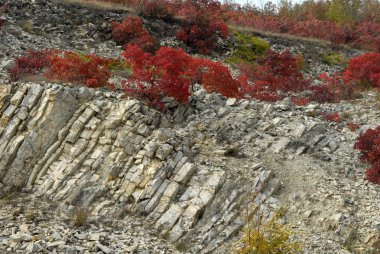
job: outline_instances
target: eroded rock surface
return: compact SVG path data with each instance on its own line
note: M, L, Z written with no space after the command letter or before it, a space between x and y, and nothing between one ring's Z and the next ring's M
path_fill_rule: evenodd
M20 191L29 198L55 203L62 213L70 213L79 207L87 209L94 218L113 218L124 223L134 216L152 229L154 235L194 253L224 252L228 242L232 243L247 219L243 208L254 203L268 216L282 207L287 207L286 218L296 227L305 231L299 238L306 243L311 242L316 244L305 248L312 253L323 251L338 251L349 245L359 251L369 248L364 238L371 236L367 243L375 242L376 231L373 227L379 221L377 187L363 182L362 168L357 168L357 155L351 148L356 135L339 124L325 122L322 118L309 113L318 110L327 110L320 106L297 107L285 101L274 104L251 101L239 100L234 103L216 94L193 98L197 106L180 106L169 112L158 112L133 99L122 98L121 94L43 83L13 84L1 86L1 128L1 190L3 194ZM16 230L11 234L3 233L3 249L9 251L24 247L34 250L30 239ZM356 112L358 120L368 117L355 105L344 104L335 106L350 108ZM49 249L69 248L67 242L45 243ZM103 249L97 245L91 246L104 252L116 250L109 241ZM221 102L225 104L228 114L218 115ZM372 119L367 123L376 124L376 120ZM22 245L10 244L16 241Z

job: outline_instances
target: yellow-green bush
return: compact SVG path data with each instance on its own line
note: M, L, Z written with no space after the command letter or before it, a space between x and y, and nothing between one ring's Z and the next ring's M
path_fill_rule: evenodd
M291 240L292 232L284 226L278 222L279 216L280 218L280 213L277 213L272 219L267 222L263 222L261 218L255 219L250 219L245 227L244 234L240 241L243 247L238 250L238 254L295 254L302 253L302 246L298 243Z
M269 43L257 37L247 34L235 33L236 44L233 48L233 52L232 56L227 59L226 62L234 64L245 62L251 62L264 55L264 54L270 47Z
M323 53L322 56L322 62L331 66L336 65L342 66L344 67L347 63L347 59L342 55L336 52L331 52L333 53Z

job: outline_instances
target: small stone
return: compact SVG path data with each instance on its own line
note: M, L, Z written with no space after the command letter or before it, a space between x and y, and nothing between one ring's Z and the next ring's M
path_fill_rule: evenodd
M165 160L173 150L175 148L172 145L168 144L163 144L162 146L158 148L156 152L156 156L158 159Z
M183 183L183 184L187 182L194 173L196 171L196 167L194 164L187 162L181 168L177 174L174 178L173 180L179 183Z
M112 248L111 250L110 248L99 243L97 243L96 246L104 253L108 254L112 252Z
M86 239L87 235L85 234L83 234L75 233L74 236L75 237L80 240L82 240Z
M235 98L228 98L226 102L226 106L230 106L231 107L236 106L237 102L237 99Z
M66 242L62 240L58 241L56 241L48 243L47 242L47 246L49 249L53 249L59 246L67 244L66 243Z
M286 149L286 148L290 142L290 139L286 137L282 138L275 143L273 144L272 149L275 153L279 153Z
M218 117L221 118L229 114L230 112L231 111L226 108L222 108L224 107L220 108L219 109L217 113Z
M10 236L10 238L14 241L32 241L33 238L32 235L24 233L17 232L19 233Z
M100 234L96 233L93 233L89 235L89 240L92 241L99 241L100 239Z

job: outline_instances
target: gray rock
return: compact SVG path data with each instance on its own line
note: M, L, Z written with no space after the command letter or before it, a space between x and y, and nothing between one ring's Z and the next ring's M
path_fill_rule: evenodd
M165 160L170 154L173 150L174 147L172 145L168 144L164 144L158 148L156 152L156 157L162 160Z

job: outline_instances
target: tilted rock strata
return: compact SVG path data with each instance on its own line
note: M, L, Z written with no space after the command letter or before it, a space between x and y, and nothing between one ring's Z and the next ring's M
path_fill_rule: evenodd
M0 178L5 190L21 190L30 192L37 197L41 197L70 206L91 207L92 213L99 215L118 216L124 212L147 216L147 220L170 242L176 242L195 229L201 237L197 240L200 244L215 243L202 252L210 251L232 235L237 233L243 224L242 218L239 217L241 197L234 191L221 207L213 206L213 200L217 197L224 182L224 171L218 168L199 169L192 161L192 150L184 144L188 143L176 134L174 130L167 128L160 128L162 114L143 105L137 100L93 97L87 89L79 89L55 85L30 84L15 86L7 85L1 87L1 153ZM255 187L261 191L270 177L269 173L260 175ZM197 223L210 206L215 212L208 212L207 225ZM221 218L213 217L222 214Z

